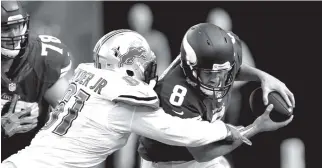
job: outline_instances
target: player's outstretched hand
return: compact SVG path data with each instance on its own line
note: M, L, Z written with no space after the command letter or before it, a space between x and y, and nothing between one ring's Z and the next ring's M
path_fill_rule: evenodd
M38 122L37 115L27 115L29 114L33 111L36 110L29 107L25 109L18 112L19 111L13 112L15 113L9 112L1 117L1 124L3 129L8 137L10 137L15 134L20 133L24 133L29 131L36 127Z
M266 109L264 113L255 120L253 124L257 128L259 132L272 131L276 130L283 127L287 125L292 121L293 117L293 114L288 120L281 122L276 122L272 121L270 117L269 116L274 106L272 105L274 104L270 104Z
M271 92L276 91L281 95L288 105L290 107L296 108L295 107L295 99L293 94L284 83L279 80L273 76L268 74L266 74L261 77L261 86L263 90L263 100L265 105L268 105L268 94Z
M247 138L241 134L241 132L244 127L242 126L236 126L238 127L228 124L226 124L227 127L229 131L228 135L226 139L226 140L231 141L236 141L240 140L249 145L252 145L252 142Z

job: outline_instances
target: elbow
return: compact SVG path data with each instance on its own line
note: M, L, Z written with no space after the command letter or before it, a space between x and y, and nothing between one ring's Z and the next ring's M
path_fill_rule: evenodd
M204 140L201 138L193 139L189 139L187 138L183 140L185 144L184 146L189 147L198 147L206 145L212 142L205 140ZM214 142L218 141L221 139L219 139L215 141L211 141Z
M178 144L173 144L177 146L192 147L198 147L202 145L202 144L199 143L201 142L193 141L189 140L189 139L184 138L179 141L175 143L180 143Z
M160 141L167 144L176 146L193 147L198 147L203 145L205 144L200 141L193 140L186 137L180 137L171 135L163 134L163 137L161 134L160 137L159 141Z
M196 161L200 163L207 162L208 162L220 156L221 155L209 155L205 153L202 153L204 154L200 154L192 157L196 160L194 161Z
M208 162L222 155L219 155L221 154L215 152L211 152L207 151L207 146L203 146L205 147L189 148L187 148L193 157L195 161L199 162L200 163L204 162Z
M199 147L205 145L205 144L199 141L188 141L190 140L186 141L186 142L185 146L188 147Z
M164 132L159 132L158 137L159 138L154 138L163 143L165 143L169 145L179 146L190 147L198 147L203 145L205 144L201 141L199 140L202 138L190 138L186 136L181 136L177 134L170 133L166 131L162 131Z
M194 141L190 141L188 140L186 141L185 142L185 146L188 147L196 147L201 146Z
M222 156L222 153L211 151L207 151L206 147L199 147L197 148L188 148L189 151L192 155L195 160L200 163L204 162L208 162L217 158L218 157Z

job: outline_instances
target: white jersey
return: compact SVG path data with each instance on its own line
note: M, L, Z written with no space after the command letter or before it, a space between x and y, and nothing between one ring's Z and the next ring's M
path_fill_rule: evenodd
M9 161L15 164L18 168L26 167L40 168L44 167L57 168L63 167L72 168L94 167L105 160L107 156L111 154L125 145L131 132L154 139L167 144L179 146L199 146L223 139L227 136L226 126L221 122L213 123L191 120L184 120L177 117L173 117L165 113L162 109L158 108L159 102L157 95L151 87L140 81L128 76L123 76L112 71L97 69L91 64L80 64L76 70L68 90L58 106L51 114L49 120L39 133L35 137L29 146L8 158L5 162ZM213 130L219 130L212 134L208 132Z

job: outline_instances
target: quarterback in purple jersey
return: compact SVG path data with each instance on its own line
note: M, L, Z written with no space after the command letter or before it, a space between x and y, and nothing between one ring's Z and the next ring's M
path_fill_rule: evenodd
M166 113L185 119L193 119L211 122L222 120L228 105L231 87L235 80L260 80L265 91L264 98L264 103L266 101L268 92L275 90L282 94L290 106L294 106L294 96L282 82L268 74L255 68L242 64L242 52L241 41L234 33L225 31L219 27L209 23L202 23L191 27L186 33L182 41L180 54L164 73L160 80L155 88L160 100L160 105ZM223 156L233 150L241 144L239 140L232 143L228 142L228 139L200 147L193 148L187 147L171 146L141 136L138 152L142 158L141 168L148 168L158 167L167 168L190 168L223 167L228 168L229 164ZM259 132L268 131L272 131L288 124L292 119L282 123L274 123L267 116L273 106L269 106L263 116L257 118L254 123L247 127L240 126L240 127L229 125L230 129L241 131L245 138L249 138ZM264 128L258 125L268 121L270 126ZM216 134L216 132L209 132L209 134ZM250 144L252 144L248 141L244 141Z

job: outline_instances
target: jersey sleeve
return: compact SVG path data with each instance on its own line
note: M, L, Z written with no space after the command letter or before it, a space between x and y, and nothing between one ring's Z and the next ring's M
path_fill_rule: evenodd
M121 102L126 103L131 105L140 106L146 106L154 108L158 108L159 106L159 100L156 93L155 93L153 89L146 86L139 86L141 87L137 87L130 89L129 89L125 92L122 93L116 97L113 101L117 102Z
M40 55L43 59L45 66L45 70L44 74L46 77L46 82L53 83L55 83L59 78L64 76L66 73L72 69L72 62L71 58L72 56L71 52L66 45L61 42L61 40L55 37L46 35L39 35L38 39L40 50Z
M222 140L226 138L227 134L227 129L224 123L219 120L215 122L211 123L204 121L199 121L192 118L188 118L184 119L177 117L171 115L164 112L162 108L153 111L149 108L140 107L136 107L132 118L130 122L130 127L131 131L137 134L169 145L180 146L194 147L208 144L213 142Z
M107 78L106 76L107 81L106 85L102 90L102 95L103 99L106 99L110 101L116 102L122 102L130 105L139 106L146 106L154 108L158 108L159 106L159 100L157 95L153 89L153 88L143 82L129 76L123 76L116 73L110 72L109 73Z

